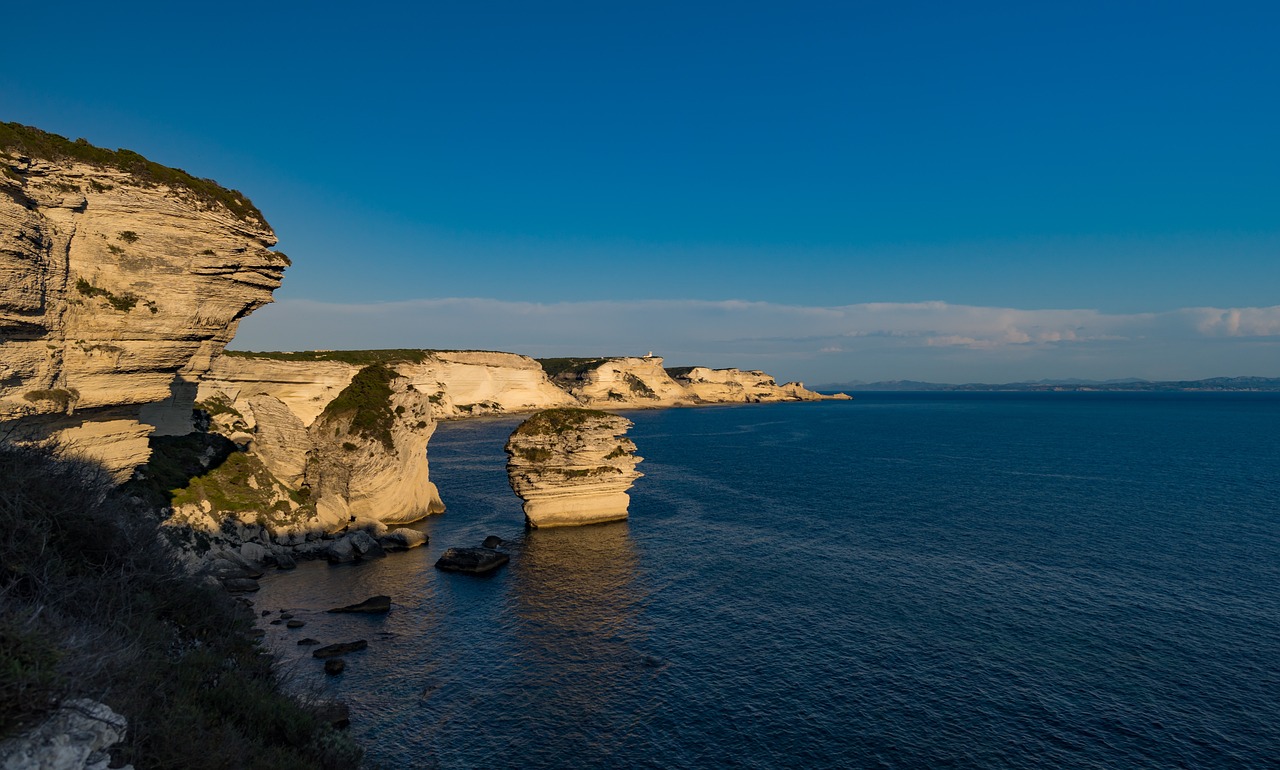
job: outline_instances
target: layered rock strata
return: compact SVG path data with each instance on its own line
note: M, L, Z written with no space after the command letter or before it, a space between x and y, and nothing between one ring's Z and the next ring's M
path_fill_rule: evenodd
M706 403L756 403L782 401L813 401L835 399L850 399L846 394L825 395L806 389L801 382L786 382L779 386L774 378L763 371L755 370L745 371L734 368L714 369L703 367L685 367L667 370L674 380L696 401Z
M238 406L256 395L269 395L280 400L305 423L310 422L362 366L351 361L367 357L377 358L428 398L434 417L444 419L536 410L578 404L575 398L552 383L541 366L532 358L515 354L472 351L404 351L276 353L231 353L216 360L208 373L201 379L198 398L202 401L221 397Z
M129 151L112 152L14 124L0 124L0 418L12 437L30 439L53 438L104 463L122 480L149 456L147 438L152 432L187 433L198 379L234 335L239 319L270 301L289 259L271 249L277 238L251 203L238 193L151 162Z
M805 389L801 382L778 383L766 372L694 367L665 370L660 356L583 359L536 359L509 353L404 350L400 351L322 351L291 353L230 353L217 359L200 383L198 399L203 403L221 399L247 414L246 405L254 396L269 395L281 401L305 423L309 423L360 368L358 360L378 358L429 398L436 419L452 419L562 407L619 408L653 408L710 404L821 400L848 396L828 396Z
M636 445L624 436L633 423L623 417L599 411L573 408L548 410L535 414L518 426L507 442L508 474L511 487L522 500L527 523L531 527L571 526L626 519L630 500L627 491L642 474L634 470L642 458L635 455Z

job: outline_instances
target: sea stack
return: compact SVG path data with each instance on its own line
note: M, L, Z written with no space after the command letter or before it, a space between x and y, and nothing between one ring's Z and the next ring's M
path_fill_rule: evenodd
M624 436L633 423L625 418L601 411L572 408L559 408L537 412L514 430L507 443L509 483L523 501L527 524L533 528L591 524L625 519L628 515L629 497L626 492L641 475L634 467L643 459L635 455L635 444Z

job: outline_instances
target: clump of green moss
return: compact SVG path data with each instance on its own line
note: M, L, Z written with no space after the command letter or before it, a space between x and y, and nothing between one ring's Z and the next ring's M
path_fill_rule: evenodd
M624 374L624 379L628 384L630 390L633 395L645 398L658 398L657 393L638 377L628 372Z
M558 469L562 476L566 478L584 478L601 476L613 474L618 474L624 472L619 469L612 466L601 466L597 467L584 469Z
M187 486L172 490L172 501L175 506L207 500L215 511L226 512L261 511L269 509L274 502L276 485L274 477L258 458L245 452L236 451L228 454L225 460L201 475L189 479Z
M340 419L349 419L348 433L380 442L389 449L395 448L391 432L396 416L390 403L393 392L390 384L398 375L383 364L375 364L362 368L343 391L325 407L320 418L329 420Z
M575 376L582 374L611 359L607 357L596 357L594 358L546 358L536 359L546 373L549 378L555 378L560 375Z
M236 409L230 399L221 393L216 393L203 401L195 403L194 407L208 412L210 416L229 415L243 419L243 414Z
M23 399L33 403L44 401L53 402L62 411L66 411L70 405L79 399L79 392L74 389L66 389L56 388L54 389L41 389L29 391L23 394Z
M131 293L126 293L122 295L117 295L105 289L93 285L84 278L79 278L76 283L76 288L79 293L88 297L101 297L107 300L112 307L123 312L129 312L137 305L139 298Z
M544 462L554 456L554 452L546 448L538 447L524 447L513 450L516 455L530 462Z
M71 141L64 137L14 122L0 124L0 148L33 157L56 159L68 158L103 167L114 168L127 172L140 183L186 189L204 204L223 208L239 219L267 226L265 218L246 196L235 190L224 188L213 180L198 178L181 169L164 166L149 160L135 152L124 149L113 151L97 147L82 139Z
M576 408L557 408L542 411L534 414L518 426L512 435L555 435L579 428L592 421L613 416L604 411Z

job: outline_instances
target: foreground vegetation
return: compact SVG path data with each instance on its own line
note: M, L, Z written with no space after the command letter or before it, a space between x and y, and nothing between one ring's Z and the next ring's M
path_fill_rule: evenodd
M43 719L63 699L88 696L103 702L129 719L127 739L113 752L115 765L128 761L138 768L345 768L359 765L360 748L280 690L267 654L248 635L254 622L249 610L219 589L183 574L157 536L157 522L113 489L104 470L93 463L61 456L55 449L0 446L0 606L0 736L11 734Z

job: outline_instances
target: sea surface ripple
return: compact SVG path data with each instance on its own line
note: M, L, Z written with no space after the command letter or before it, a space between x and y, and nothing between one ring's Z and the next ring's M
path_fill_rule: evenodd
M289 610L309 624L299 631L266 626L294 687L319 689L352 705L352 728L379 767L1261 768L1278 766L1280 740L1280 397L1262 394L866 394L853 401L637 412L631 435L644 459L627 523L525 532L519 502L507 486L502 445L519 418L444 423L430 444L431 471L450 510L421 524L431 545L369 564L339 566L311 563L264 580L257 607ZM473 545L492 533L511 541L512 563L491 578L438 573L432 563L448 546ZM350 656L346 674L327 679L296 640L304 634L328 642L367 637L370 649ZM382 617L325 615L322 610L380 593L393 595L394 609Z

